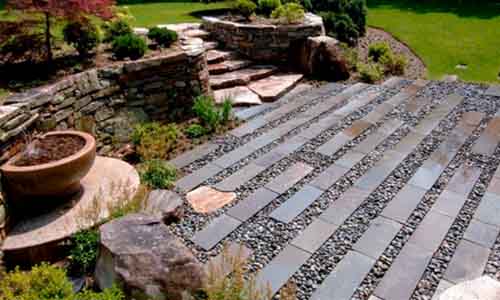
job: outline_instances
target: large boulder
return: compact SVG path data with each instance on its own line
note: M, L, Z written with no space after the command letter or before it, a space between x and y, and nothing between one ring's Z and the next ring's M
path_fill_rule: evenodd
M317 36L315 37L310 37L304 41L303 41L292 46L290 59L293 65L297 67L300 71L306 75L315 77L320 79L336 81L348 79L350 75L347 65L342 55L342 52L338 41L332 37L324 36Z
M160 218L164 223L168 225L172 223L177 222L181 220L184 214L183 201L180 195L174 192L167 190L154 190L150 192L150 193L144 207L143 212L150 215Z
M444 292L440 295L439 300L496 300L500 299L500 282L487 276L483 276L470 281L466 281L451 287Z
M196 259L187 247L180 242L157 217L140 214L131 214L100 226L101 239L100 244L100 252L96 267L95 276L99 288L107 288L116 283L122 287L129 298L137 300L147 299L164 300L181 300L183 291L195 291L201 288L204 281L204 275L203 267Z

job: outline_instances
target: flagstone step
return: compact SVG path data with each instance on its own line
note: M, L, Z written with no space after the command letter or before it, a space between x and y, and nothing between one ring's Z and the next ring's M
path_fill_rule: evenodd
M213 64L209 64L208 68L209 70L209 74L212 75L216 75L237 70L243 68L247 67L253 64L253 62L249 60L241 59L233 59L231 60L227 60L219 63Z
M224 102L225 100L229 99L234 106L245 105L256 105L263 104L259 96L245 86L237 86L229 88L216 90L214 92L214 98L216 103L220 104Z
M206 51L207 58L207 62L210 64L214 64L219 63L232 58L236 58L237 56L236 52L232 51L220 50L213 49L211 50Z
M224 88L228 88L236 86L248 85L251 81L255 81L272 75L277 72L278 68L274 66L268 65L257 65L244 68L238 70L217 75L211 75L209 81L211 88L215 90Z
M269 77L250 83L248 87L257 94L259 95L262 101L274 101L289 91L303 78L303 74L282 74L278 75L273 75Z

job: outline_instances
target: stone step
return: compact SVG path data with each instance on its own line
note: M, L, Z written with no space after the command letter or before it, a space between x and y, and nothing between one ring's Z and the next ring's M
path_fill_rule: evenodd
M500 116L497 114L488 124L486 128L481 135L472 148L472 152L477 153L484 155L493 155L494 152L497 146L500 142Z
M231 100L231 102L234 106L249 105L257 105L262 104L260 97L245 86L238 86L230 88L215 90L214 93L214 98L217 104L221 104L227 99Z
M214 64L210 64L208 67L210 76L211 75L216 75L237 70L243 68L250 66L253 62L249 60L240 59L236 59L234 60L230 60L224 61L220 63Z
M216 64L224 61L229 59L236 58L237 54L233 51L219 50L212 49L214 50L210 50L206 51L207 58L207 62L210 64Z
M257 94L259 95L262 101L274 101L276 100L289 91L303 78L303 74L278 74L280 75L275 75L250 83L249 88Z
M182 34L187 37L196 38L208 39L209 38L211 34L208 32L204 30L200 29L189 29L184 31L183 30Z
M215 90L220 89L249 84L251 81L255 81L272 75L278 70L277 67L269 65L256 65L234 71L221 74L217 75L211 75L209 81L211 88Z
M203 45L206 50L210 50L217 49L219 47L219 43L216 41L205 41L203 44Z

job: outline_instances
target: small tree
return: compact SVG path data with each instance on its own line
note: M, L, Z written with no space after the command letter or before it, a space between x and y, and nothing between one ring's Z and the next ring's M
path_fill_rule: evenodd
M96 16L105 19L112 18L112 7L114 4L114 0L7 0L7 4L6 6L8 10L18 10L30 14L38 14L42 15L44 20L43 25L46 53L46 60L49 67L53 62L52 39L51 31L53 19L63 19L69 21L75 21L90 15Z

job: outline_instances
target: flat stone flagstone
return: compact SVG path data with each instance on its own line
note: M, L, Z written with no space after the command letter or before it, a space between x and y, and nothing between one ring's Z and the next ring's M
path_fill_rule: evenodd
M175 187L184 192L188 192L201 184L209 178L215 175L223 170L223 169L211 163L208 163L203 167L188 175L183 177L176 181Z
M232 192L222 192L214 189L208 186L202 186L186 194L186 199L191 206L195 211L199 213L208 214L214 212L220 208L230 203L236 199L236 194Z
M288 169L270 182L266 186L266 188L279 194L281 194L285 192L303 178L308 174L313 171L312 167L306 164L300 162L293 165Z
M463 239L458 246L449 265L448 266L444 275L444 279L453 283L459 283L467 280L471 280L481 276L486 265L490 253L490 249L481 246Z
M217 50L210 50L206 52L207 58L208 63L211 64L220 62L230 58L235 57L235 53L231 51Z
M235 60L227 60L220 63L215 64L211 64L208 66L209 72L211 75L215 75L233 71L249 66L253 63L249 60L233 59Z
M273 101L277 99L285 93L290 90L303 78L303 74L286 74L284 75L274 75L251 83L248 87L254 92L260 96L263 101Z
M221 104L225 101L229 99L233 105L237 106L238 105L257 105L262 104L261 100L260 100L259 96L246 87L242 86L232 87L233 88L222 89L214 91L214 98L216 103Z
M223 74L210 76L209 82L212 89L218 89L227 88L239 85L246 85L253 81L261 79L272 75L277 71L277 67L268 65L257 65L244 68L231 72L228 72Z
M210 250L234 230L241 225L241 222L223 213L222 215L213 220L209 225L202 230L198 232L193 236L191 240L198 246L205 250Z
M218 148L219 147L217 144L209 143L205 143L205 144L198 146L195 148L180 155L169 161L169 163L179 169L187 166L197 160L202 158Z

